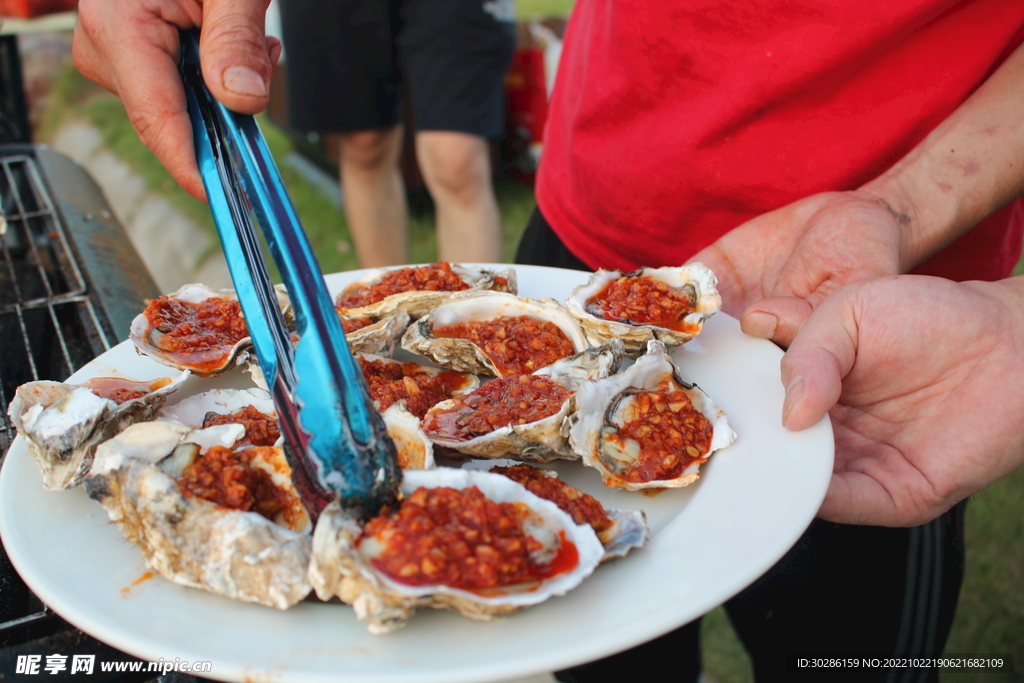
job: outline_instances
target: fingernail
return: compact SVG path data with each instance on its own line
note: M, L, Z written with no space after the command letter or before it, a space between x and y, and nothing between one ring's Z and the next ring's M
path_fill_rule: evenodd
M753 312L743 316L742 321L742 331L748 335L768 339L773 339L778 322L777 317L771 314L763 312Z
M247 67L235 66L224 71L222 79L225 89L238 94L256 97L264 97L268 95L268 88L262 76Z
M787 387L784 402L782 414L782 423L786 428L790 428L789 421L790 414L802 397L805 389L804 379L799 376L792 379Z

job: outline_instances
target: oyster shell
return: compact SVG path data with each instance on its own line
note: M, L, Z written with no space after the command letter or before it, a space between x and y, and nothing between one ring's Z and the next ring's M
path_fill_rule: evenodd
M409 469L430 469L436 466L432 443L422 430L420 419L405 409L405 401L399 401L386 409L382 414L388 434L394 442L397 453L399 466L404 470Z
M534 583L476 592L443 585L414 586L396 582L377 570L369 557L377 543L360 543L363 530L357 520L344 514L335 501L321 513L314 535L310 579L317 594L323 601L335 596L354 607L357 618L367 622L371 633L385 633L401 627L418 607L453 609L470 618L485 620L509 614L571 590L592 572L600 560L603 550L591 527L576 524L552 503L540 499L505 477L484 472L440 468L432 470L406 472L401 492L408 496L421 487L479 488L491 501L526 504L530 512L525 521L529 534L542 542L545 552L554 552L554 539L562 535L576 546L578 560L572 569Z
M569 433L570 444L587 465L598 469L606 485L623 487L628 490L680 487L696 481L698 467L716 450L730 445L736 437L724 414L700 388L681 379L677 370L660 341L653 340L647 343L647 353L628 369L609 378L581 386L576 395L578 409ZM667 443L646 451L641 443L624 432L627 425L637 425L636 429L650 433ZM653 395L672 396L669 403L654 403ZM685 428L671 422L676 414ZM676 454L670 460L662 458L661 453ZM655 455L660 463L655 467L650 461ZM699 433L699 437L687 442L692 433ZM673 392L682 392L686 397L681 399ZM668 411L659 414L658 405Z
M374 321L369 325L345 334L349 348L352 353L365 353L381 355L390 357L410 322L411 318L406 311L399 311L393 314L379 318L370 318ZM340 314L343 323L364 317L353 318L344 314Z
M129 541L139 546L148 565L168 580L234 599L285 609L305 597L311 589L306 576L311 546L309 517L304 514L283 514L277 517L289 527L274 523L256 513L229 509L185 492L177 479L197 453L213 446L231 447L245 430L240 424L222 425L200 430L167 422L152 422L135 425L99 447L92 472L85 482L87 493L101 504ZM279 448L263 448L255 466L271 473L274 483L290 495L288 509L294 511L299 498L291 485L287 465Z
M346 298L359 295L362 289L390 278L416 270L431 268L443 271L448 268L464 282L467 287L461 291L480 291L487 290L508 292L514 294L518 291L515 270L493 271L479 268L439 262L428 266L372 270L359 280L352 283L336 297L335 305L347 317L385 317L401 311L407 312L414 320L428 313L454 293L450 290L410 290L391 294L378 301L353 306L346 304Z
M627 353L633 356L643 353L646 342L656 338L672 348L691 340L701 329L704 321L720 309L723 302L717 290L717 279L712 271L698 261L681 267L643 268L630 273L602 270L596 271L585 284L576 288L564 304L578 321L592 344L598 345L612 338L621 338L626 345ZM655 323L610 320L588 302L620 278L629 280L642 277L649 278L669 286L667 292L675 291L690 302L693 308L674 324L662 326Z
M152 419L171 394L181 387L190 374L186 370L176 377L145 381L123 378L97 378L80 385L75 385L49 381L30 382L18 388L8 412L12 422L25 439L29 452L41 470L44 487L51 490L69 489L78 485L91 467L96 447L133 423ZM96 394L95 390L110 395L113 391L127 389L147 392L142 396L119 402Z
M497 344L497 348L530 369L525 372L502 371L480 346L468 339L437 336L436 331L450 326L511 319L510 325L515 325L514 320L523 317L554 325L565 335L572 347L573 354L582 352L590 346L578 324L565 308L552 299L534 300L519 298L510 294L494 292L479 292L456 295L410 326L400 342L403 349L426 356L442 367L461 371L500 377L510 374L525 374L551 363L540 361L530 362L523 352L547 353L549 349L538 340L532 349L520 344L516 346Z
M183 308L190 304L201 304L209 300L238 301L234 290L216 290L201 284L188 284L173 293L152 301L147 309L133 320L129 335L139 353L147 356L162 364L181 369L187 369L201 377L216 376L247 360L251 346L249 335L230 334L220 343L203 342L196 345L194 350L188 351L174 348L179 344L186 345L189 339L168 341L167 334L172 330L153 327L146 313L153 313L155 307L166 303L183 302ZM233 319L221 315L210 317L192 327L199 327L202 322L214 322L210 329L217 331L230 326L235 328L244 323L241 318ZM283 287L277 285L276 290L279 303L287 321L290 317L290 302Z
M576 406L573 392L585 381L607 377L617 371L623 355L623 346L620 340L613 340L607 344L561 360L532 374L492 380L471 393L437 404L425 416L423 426L427 436L435 445L472 457L492 459L505 457L527 462L548 462L555 459L577 459L567 440L568 421ZM489 417L477 418L478 412L488 410L493 402L507 403L518 395L516 402L521 404L523 395L529 395L530 412L542 414L538 419L495 422ZM557 392L558 386L565 391L562 401L546 401L543 395ZM452 431L466 431L467 426L473 438L463 438ZM534 384L536 392L541 396L534 398Z

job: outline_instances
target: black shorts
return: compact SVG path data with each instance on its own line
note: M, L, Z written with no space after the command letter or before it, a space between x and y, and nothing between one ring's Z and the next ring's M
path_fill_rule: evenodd
M514 4L509 0L280 0L288 84L289 120L292 127L300 131L341 132L388 128L405 120L404 95L410 96L416 130L456 131L487 137L498 137L504 132L504 78L510 63L515 41Z

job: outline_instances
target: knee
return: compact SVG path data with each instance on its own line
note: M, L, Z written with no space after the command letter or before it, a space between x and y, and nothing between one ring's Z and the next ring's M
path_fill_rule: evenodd
M397 129L393 128L346 133L341 136L341 153L342 163L346 170L369 173L379 172L389 168L397 163L399 147L401 138Z
M486 141L469 135L456 134L433 133L425 140L417 139L418 159L424 173L428 186L432 193L439 193L466 201L472 201L483 191L489 187L490 179L490 163Z

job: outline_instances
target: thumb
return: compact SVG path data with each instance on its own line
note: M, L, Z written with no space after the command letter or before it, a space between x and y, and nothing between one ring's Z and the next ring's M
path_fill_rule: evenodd
M841 396L843 380L853 367L857 357L858 325L854 292L841 290L831 297L810 316L791 344L781 363L781 374L786 393L783 409L783 425L789 429L798 430L812 426L835 405Z
M269 103L269 86L273 72L275 59L281 53L277 40L265 37L265 15L270 0L206 0L203 7L203 18L200 46L204 79L214 97L230 109L241 113L254 114L266 108Z
M768 339L785 348L792 343L798 331L812 313L812 305L806 300L791 296L778 296L762 299L752 304L744 310L740 320L742 331L747 335Z

